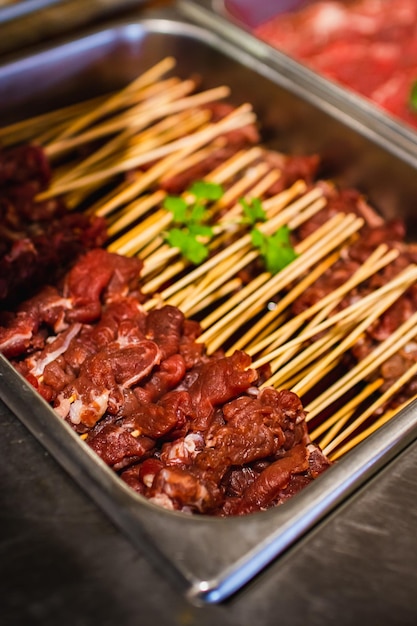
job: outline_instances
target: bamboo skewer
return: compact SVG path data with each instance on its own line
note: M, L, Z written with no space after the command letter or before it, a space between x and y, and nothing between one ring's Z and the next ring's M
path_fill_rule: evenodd
M399 377L395 383L372 403L361 415L345 428L343 432L329 442L324 449L324 453L328 454L335 449L356 430L386 402L410 380L413 376L417 375L417 363L414 363L403 375Z
M294 280L315 263L319 261L347 239L363 225L363 220L352 216L345 216L338 214L325 224L325 230L330 230L329 234L325 236L276 275L274 276L243 303L236 307L215 324L208 329L198 340L207 343L209 352L216 350L219 346L221 341L225 341L230 335L228 327L234 318L240 318L243 325L248 319L248 313L250 306L264 304L280 290ZM217 335L216 341L212 338ZM222 329L221 336L218 332Z
M277 324L277 319L288 306L312 284L330 267L335 263L340 256L339 251L330 255L315 267L282 298L276 304L272 310L268 310L259 321L252 325L252 327L240 338L236 342L228 351L229 355L236 350L244 349L252 356L262 351L263 347L269 346L270 342L269 338L275 329L275 325L281 328L281 324ZM254 338L257 338L258 343L250 343ZM274 328L271 326L275 321ZM267 333L264 329L268 329Z
M130 127L115 136L77 165L70 164L63 175L55 177L53 183L56 187L66 184L87 172L95 171L99 168L109 167L114 159L128 159L179 138L184 134L193 132L198 128L203 126L209 119L209 113L205 111L196 111L176 114L168 117L139 133L137 128ZM132 149L134 139L137 145Z
M182 307L185 312L197 305L199 300L207 298L211 291L215 290L235 274L247 266L259 256L259 250L253 250L249 238L247 238L248 244L241 248L237 257L236 253L228 255L227 259L218 260L217 264L206 274L205 279L198 284L193 292L192 298L182 302ZM222 314L227 313L223 308L232 309L237 299L230 299L222 308ZM265 230L271 232L270 224L274 221L274 227L276 227L276 217L272 220L261 225ZM270 275L266 274L261 275L264 283L270 279ZM201 324L203 328L208 328L208 320L203 320ZM261 310L263 305L259 305L256 310ZM210 315L210 323L213 319L213 315ZM278 220L283 221L282 215ZM229 254L232 247L233 246L229 246ZM238 293L237 298L240 298Z
M172 100L164 97L164 101L157 106L150 107L148 103L140 104L125 112L120 114L117 118L108 120L86 131L82 134L49 144L45 149L47 156L52 158L86 144L120 132L130 127L140 130L159 119L178 112L191 109L228 96L229 92L228 87L218 87L207 91ZM190 91L194 86L193 81L184 81L180 88Z
M161 294L162 299L166 300L189 284L194 282L214 268L222 261L245 247L248 251L251 246L251 239L249 234L246 234L215 255L211 257L206 261L170 286ZM259 225L259 230L265 234L271 234L284 223L294 213L304 208L312 198L317 197L317 191L308 194L304 197L289 206L277 216L268 222ZM323 232L332 226L327 225L323 227Z
M318 378L316 372L319 367L321 372L325 371L325 367L329 366L333 367L339 360L340 353L336 355L336 347L329 352L330 349L341 341L345 335L345 330L339 327L308 345L303 351L297 354L292 360L287 362L285 366L278 370L271 366L273 373L267 381L265 381L264 386L288 386L288 380L293 377L298 371L315 362L319 362L315 366L308 368L308 373L302 379L303 381L312 377ZM258 360L255 365L259 367L260 365L269 362ZM294 390L295 384L290 389Z
M199 302L194 308L189 311L188 315L192 317L196 315L207 308L213 306L215 303L218 307L218 301L224 299L224 297L233 294L241 288L241 282L239 278L233 278L228 282L223 285L215 292L211 294L204 299Z
M352 401L347 403L347 405L335 413L332 426L320 442L319 444L322 450L331 442L349 421L355 413L363 400L369 398L375 391L381 387L384 382L382 378L377 378L354 397Z
M32 142L43 145L42 134L47 134L53 137L57 134L58 130L66 127L70 121L101 104L108 96L100 96L56 109L28 118L10 124L6 126L0 127L0 137L2 145L6 146L16 144L25 141Z
M97 215L106 216L124 203L131 201L170 169L171 165L180 160L203 145L213 140L217 135L228 132L254 121L253 115L247 107L242 107L216 124L211 125L191 137L178 140L167 146L154 150L152 155L140 155L136 158L114 166L105 171L96 173L77 181L77 186L82 186L91 182L98 182L118 173L129 170L157 158L163 157L147 171L138 176L137 180L124 188L114 197L104 204L96 211Z
M285 327L281 327L268 338L261 341L252 348L249 353L253 355L268 348L268 356L273 358L282 352L282 343L298 329L307 320L316 314L320 317L315 317L311 326L306 329L298 338L286 345L286 349L293 345L297 345L299 341L307 340L322 331L344 319L349 315L357 316L358 311L365 306L405 280L402 275L377 291L372 293L339 312L327 320L323 321L346 294L353 288L387 265L398 256L398 252L394 250L390 251L383 257L379 258L386 251L386 246L382 245L374 251L359 269L347 281L294 318Z
M88 174L58 186L53 186L44 193L39 194L38 199L42 200L68 192L91 184L100 183L114 176L139 167L147 163L175 154L175 160L179 159L212 140L218 135L254 122L254 117L249 108L243 105L227 117L190 136L186 136L154 149L144 154L140 153L135 157L125 159L105 169ZM132 199L132 194L125 192L123 196L123 201L128 201ZM164 172L169 168L164 168Z
M337 426L341 423L344 425L346 419L350 418L364 400L368 398L381 387L384 381L382 378L378 378L370 383L330 417L309 433L312 440L318 442L321 448L328 444L334 436L334 432L332 432L332 427ZM325 433L328 432L319 442L319 437Z
M147 201L145 203L143 212L141 208L142 199L139 199L126 206L119 219L118 217L109 229L109 234L113 236L119 231L123 229L133 221L142 216L147 209ZM241 165L248 161L247 155L239 155L238 159L234 156L226 163L224 168L217 168L212 175L208 175L205 179L220 183L225 181L227 175L232 175L239 170ZM194 160L194 166L201 159L207 158L217 146L210 144L203 150L191 156L198 156L198 160ZM163 201L167 194L161 190L152 195L156 199L156 204ZM118 244L116 240L112 245L112 251L118 252ZM101 215L103 214L103 208L100 210L93 210L94 213ZM152 260L150 259L147 264L147 268L144 272L148 272ZM122 245L125 245L127 239L122 239ZM250 158L255 158L255 153L253 153ZM157 261L155 266L159 265L161 261ZM247 157L244 159L240 158L243 156Z
M148 212L152 208L162 203L166 195L165 191L158 190L148 196L142 197L128 206L121 216L114 221L108 228L108 233L110 237L112 237ZM110 244L108 247L109 251L116 251L120 254L124 254L119 246Z
M63 139L71 136L90 125L98 119L110 113L119 107L126 95L149 85L156 81L175 66L175 59L172 57L167 57L143 73L123 89L110 96L101 106L94 109L85 115L79 118L72 124L60 135L59 139Z
M417 399L417 394L403 403L402 405L396 408L385 412L382 416L366 429L362 431L355 437L349 440L334 453L329 455L330 460L334 462L339 458L351 450L378 430L394 417L398 415L400 411L401 411Z
M301 395L313 387L319 375L321 376L319 369L327 363L328 359L337 357L335 355L342 355L353 346L365 330L385 311L395 302L404 290L398 290L387 296L385 300L370 313L337 347L333 352L333 354L328 356L317 366L316 370L312 372L295 386L293 391ZM314 413L314 409L310 409L311 417Z
M307 419L311 419L321 411L343 395L358 382L366 378L371 372L375 370L385 361L403 347L406 343L414 338L416 334L415 325L417 321L417 313L415 313L385 340L346 374L337 381L311 402L306 408L309 414Z
M249 172L249 178L253 178L253 180L244 181L247 182L246 189L242 185L240 190L237 185L233 190L235 199L243 197L246 201L250 201L255 198L261 198L266 191L278 180L281 174L278 170L268 170L268 164L261 164L258 169ZM236 204L222 216L221 221L227 221L240 217L242 210L240 203ZM224 197L228 194L224 194L222 201L223 207L230 198L232 198L230 193L226 200ZM258 183L252 186L252 182ZM254 180L259 177L258 181Z

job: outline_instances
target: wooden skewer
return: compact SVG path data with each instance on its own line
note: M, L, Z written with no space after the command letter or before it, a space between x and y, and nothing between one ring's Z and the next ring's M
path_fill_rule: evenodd
M139 132L136 127L130 127L114 136L102 146L76 165L70 164L63 175L54 177L53 185L58 186L82 176L88 171L92 172L100 167L108 167L120 154L120 158L129 158L157 147L162 144L167 143L187 133L192 132L207 122L210 116L208 111L187 111L165 117L159 122ZM133 150L131 146L133 139L141 141Z
M219 137L214 140L212 144L206 146L185 158L181 162L174 165L168 173L161 177L160 181L163 185L168 181L181 173L191 169L210 156L215 151L222 148L226 145L226 137Z
M142 291L146 294L155 294L161 286L171 279L181 270L182 266L182 262L180 261L175 263L172 263L168 266L161 272L152 280L150 280L143 285ZM167 302L158 294L157 297L157 302L158 304ZM154 306L150 303L149 307ZM175 249L172 251L175 252Z
M364 400L368 398L381 387L384 381L383 378L378 378L370 383L330 417L309 434L313 441L317 441L320 436L328 431L326 435L318 442L322 450L331 440L332 440L343 426L344 426Z
M225 297L236 292L241 289L242 285L240 278L234 278L225 284L221 286L221 288L215 292L211 294L205 299L201 300L195 308L190 310L189 311L188 315L192 317L196 315L205 309L212 306Z
M127 94L145 87L157 80L164 74L171 70L175 66L176 60L172 57L167 57L143 73L123 89L110 96L102 105L94 109L85 115L79 118L64 131L58 139L63 139L71 136L90 125L101 117L110 113L118 108Z
M150 102L140 104L110 120L93 127L82 134L55 142L46 147L45 151L50 159L67 152L77 147L122 131L129 127L140 129L150 124L156 120L187 109L194 109L202 104L225 97L230 93L227 87L216 87L218 88L176 99L171 99L176 95L171 93L172 98L165 97L166 101L158 106L150 106ZM181 89L191 91L194 86L193 81L183 81Z
M270 325L269 330L266 336L261 336L262 330L277 318L298 297L340 258L340 253L336 252L326 258L314 268L282 298L276 304L274 308L263 315L261 319L248 330L233 346L234 350L246 348L247 352L252 356L259 353L265 348L271 346L271 339L273 331ZM258 336L258 342L250 344L250 341ZM282 326L277 324L279 330Z
M417 276L413 268L407 272L403 272L391 281L348 306L327 319L325 319L332 309L351 288L370 276L376 271L385 266L387 262L381 263L375 262L376 254L382 252L379 247L367 260L357 273L351 276L348 281L294 318L272 336L272 341L269 345L265 339L254 348L259 352L269 346L268 357L260 357L259 364L263 361L274 358L290 348L295 347L327 329L341 322L350 323L350 317L353 322L360 319L361 310L365 310L376 301L380 300L384 296L391 291L404 284L408 286ZM294 339L282 345L286 338L290 336L308 319L315 313L319 313L319 317L314 318L314 322ZM392 260L393 255L389 253L380 261Z
M125 253L132 250L138 250L143 244L143 238L149 239L146 229L146 222L132 232L124 235L110 245L109 250L114 252ZM131 213L128 207L123 213L120 219L116 220L109 229L109 234L114 235L120 229L125 227L145 211L149 209L149 202L153 200L148 200L145 202L140 201L132 204L133 208ZM154 257L148 260L146 272L149 273L151 265L155 268L161 262ZM163 252L165 263L167 256L172 256L168 251L167 246L158 249ZM166 221L161 219L161 232L166 226ZM156 201L161 201L162 198L153 194L152 198ZM152 229L152 235L155 236L155 231ZM226 170L223 170L223 176ZM162 216L162 213L157 214Z
M350 334L343 339L343 333L338 338L338 346L317 363L316 368L311 368L307 374L299 380L292 390L300 395L305 394L310 389L315 386L322 376L323 370L329 365L336 362L339 357L354 344L363 331L388 308L411 283L416 280L417 275L414 271L411 277L409 272L404 278L400 277L347 308L343 310L338 314L316 326L310 326L297 337L281 346L253 363L253 367L258 367L270 361L272 372L277 372L265 383L274 385L283 383L288 376L288 372L296 371L300 364L304 367L311 359L311 354L316 355L315 346L317 341L292 358L297 352L296 348L317 333L321 332L334 324L336 334L342 320L347 329L359 322L362 316L361 310L366 314L369 308L369 303L375 301L380 304L369 313L362 323L357 325ZM390 289L395 291L384 298L386 292ZM401 279L405 280L399 292L398 289ZM277 355L282 355L277 359Z
M339 343L345 335L344 329L336 328L333 331L326 334L309 345L292 359L286 363L286 365L278 370L271 365L273 373L267 381L265 381L264 386L279 386L288 385L289 378L293 378L298 371L315 362L317 366L308 368L308 372L302 379L302 381L313 376L317 377L317 370L320 366L320 377L327 366L332 366L338 362L340 355L336 353L335 349L331 350L335 344ZM259 361L256 361L255 367L259 367ZM292 391L300 383L291 387ZM299 395L302 395L300 391Z
M340 245L363 225L363 220L352 216L346 216L338 214L326 223L326 229L331 230L330 235L325 236L308 250L297 258L280 272L274 276L243 303L235 308L227 315L207 330L199 339L208 345L208 351L215 351L219 346L219 340L225 340L229 335L227 328L234 318L240 318L242 325L248 320L247 313L251 306L255 303L259 305L266 302L285 286L294 280L311 266ZM225 330L219 335L220 327ZM216 340L212 339L217 334Z
M161 209L149 216L145 221L140 223L122 236L115 242L107 247L110 252L116 252L127 256L131 256L138 253L141 248L143 247L163 230L168 227L172 220L172 215L163 209ZM146 228L143 227L145 223Z
M235 185L225 192L217 207L225 207L233 201L242 198L249 202L254 198L261 198L266 191L277 181L281 174L278 170L269 170L269 166L265 163L260 163L257 168L253 168L248 172L248 176L239 180ZM242 209L240 202L236 202L221 218L221 222L230 221L242 215ZM254 186L252 184L258 180L259 182Z
M161 296L165 301L172 295L185 287L189 284L194 282L209 271L217 266L217 264L244 247L251 246L251 239L249 234L244 235L214 256L213 256L172 285L165 289ZM260 224L259 229L265 234L270 234L285 222L294 213L302 209L309 204L310 200L315 198L318 194L308 193L305 197L295 202L289 206L278 216L274 220L270 220L267 224ZM324 228L331 227L332 225L322 227Z
M171 247L164 243L164 238L160 235L158 235L142 249L140 255L141 259L144 261L144 265L146 266L149 258L152 258L153 254L158 251L162 248L166 249L167 257L169 251ZM142 270L141 276L144 278L152 273L152 271L147 271L146 276Z
M350 436L358 428L364 424L367 419L371 416L398 391L412 378L417 374L417 363L414 363L407 371L403 373L392 386L388 389L351 424L348 425L342 432L325 446L324 451L326 455L333 451L342 442Z
M175 141L170 144L154 150L147 154L121 162L101 172L97 172L79 179L66 186L54 190L55 193L64 193L83 186L103 181L115 175L133 169L156 159L161 159L148 170L140 175L137 180L126 187L115 197L107 202L96 214L103 216L107 215L124 203L131 201L170 169L171 164L177 162L197 149L213 140L216 136L254 122L254 116L245 105L226 118L215 124L211 124L205 129L196 133L192 136ZM45 199L45 194L41 194L38 199Z
M210 293L217 290L223 284L233 277L242 269L248 265L252 261L256 259L258 255L258 251L252 250L243 255L244 256L239 255L239 261L234 255L230 260L234 259L233 264L227 263L228 267L223 269L222 273L219 272L216 278L212 278L206 288L201 290L195 290L192 297L187 301L182 304L185 313L191 308L193 308L200 301L208 297ZM205 327L206 321L205 319L202 324L203 328Z
M262 149L258 146L253 146L251 148L239 151L231 156L230 158L211 171L204 179L216 183L221 184L230 179L238 173L242 171L259 158L262 154Z
M355 437L346 442L346 444L331 454L329 454L329 459L333 462L341 457L360 443L366 439L394 417L398 415L401 410L402 410L417 399L417 394L406 401L400 406L395 409L385 412L383 416L382 416L366 429L362 431Z
M142 216L143 212L140 207L142 206L142 200L140 199L133 202L124 209L122 215L114 222L109 230L109 234L113 236L119 231L124 229L135 220ZM246 155L241 154L238 159L234 156L230 159L224 168L218 168L205 178L213 182L225 182L227 175L235 173L232 164L240 169L240 163L246 163L248 158L242 159ZM196 165L200 160L208 157L211 153L217 149L217 145L213 143L192 155L193 159L192 165ZM152 271L151 264L156 267L160 265L160 260L150 258L148 260L146 272ZM156 203L161 202L166 195L162 190L155 193ZM117 244L115 241L112 250L117 251ZM257 154L253 153L250 158L255 158ZM183 164L188 159L183 159L182 162ZM147 210L147 203L144 208ZM97 214L102 214L98 210ZM166 251L167 245L164 249Z
M249 264L259 256L259 250L251 250L249 245L240 251L245 252L244 256L239 255L238 259L234 256L229 256L226 265L223 261L215 266L211 272L207 273L203 283L204 288L201 288L201 284L194 290L192 299L183 304L186 311L195 306L199 300L206 298L212 290L216 290L220 285ZM226 313L226 308L229 312L236 305L240 303L235 300L240 297L240 302L242 302L243 294L238 294L235 299L230 299L221 309L222 315ZM214 318L219 319L219 310L209 316L209 321L206 319L201 322L202 328L207 328L213 322ZM254 314L263 308L262 302L250 310ZM270 279L270 275L266 273L262 275L261 280L265 283ZM267 227L268 223L262 226ZM261 190L258 187L257 191Z
M240 303L245 298L259 288L268 278L270 274L262 273L255 277L248 283L226 303L218 307L214 310L201 321L201 326L203 329L210 328L213 324L230 310L230 306L234 307Z
M108 233L110 237L114 236L121 231L148 212L152 208L162 203L166 196L166 193L162 190L157 190L157 191L147 196L138 199L130 204L119 218L114 221L112 225L108 227ZM111 249L109 245L109 251L117 251L121 254L120 249L116 244Z
M249 115L249 110L242 107L240 111L237 110L226 118L191 136L185 136L169 143L149 151L144 154L140 151L129 158L125 158L116 162L115 164L107 166L103 171L94 171L89 174L87 173L73 180L64 181L60 184L54 184L45 192L39 195L39 199L43 200L49 197L59 195L97 181L102 181L115 175L122 173L158 159L177 150L193 145L194 141L201 140L205 132L208 137L200 146L217 136L216 130L224 127L224 132L237 128L241 125L235 123L238 118L238 113L242 114L242 125L252 123L254 120L253 114ZM127 128L123 119L118 125L123 129ZM139 120L135 118L135 127L139 127ZM85 141L91 142L93 137L89 136ZM158 116L161 112L161 108L157 108ZM151 115L155 117L155 109L153 109ZM97 133L99 131L93 130L89 134ZM173 108L176 103L173 103L170 108ZM118 130L112 128L111 132ZM247 117L243 116L246 111ZM52 156L47 151L48 156Z
M306 375L311 371L315 364L313 364L305 368L301 371L294 372L292 376L291 376L285 380L285 385L279 387L292 390L291 389ZM327 375L332 373L332 372L339 364L339 360L337 360L333 363L332 363L322 370L322 378L324 379Z
M394 303L405 289L402 290L394 291L393 294L389 294L368 316L335 348L334 355L331 356L342 355L353 346L365 330L386 310ZM304 378L293 390L296 393L303 394L314 386L320 374L320 368L323 364L323 362L317 366L316 371L309 374L309 376ZM330 357L330 355L324 358L324 365ZM309 413L313 416L313 410Z
M417 319L417 313L415 313L385 340L346 374L337 381L311 402L306 408L311 419L325 408L342 396L351 388L375 370L386 360L405 345L409 341L414 339L416 333L415 326Z
M43 145L42 136L37 133L43 133L47 131L52 132L52 136L56 135L57 130L64 127L68 124L68 120L72 120L79 117L79 115L101 104L108 96L99 96L94 98L56 109L28 118L19 121L0 128L0 137L3 145L11 145L23 141L31 141Z

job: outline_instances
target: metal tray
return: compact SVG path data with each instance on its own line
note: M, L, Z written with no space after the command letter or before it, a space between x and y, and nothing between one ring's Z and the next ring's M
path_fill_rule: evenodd
M307 89L311 93L339 110L341 116L347 115L351 120L355 120L364 127L367 127L400 149L415 155L417 154L417 132L410 126L387 113L362 96L324 77L277 49L262 41L252 34L253 27L284 10L307 4L308 0L289 0L273 3L266 0L255 3L248 0L179 0L178 4L182 13L196 22L202 24L256 57L264 64Z
M283 77L280 85L268 77L269 71L258 60L208 31L184 21L173 11L150 14L139 21L120 22L0 66L0 114L5 122L121 86L167 54L177 57L177 74L185 76L198 71L204 78L204 86L230 84L234 102L251 101L268 128L269 144L288 151L319 151L330 158L341 151L345 158L333 163L335 178L366 190L386 215L392 211L410 220L414 219L417 188L416 168L382 146L312 103ZM17 373L4 358L0 356L0 397L29 430L108 515L182 590L193 603L220 602L234 593L293 544L417 437L417 406L410 406L384 427L347 455L303 491L280 507L244 517L230 518L195 517L164 510L138 495L121 481Z
M145 3L145 0L90 0L86 2L82 0L20 0L12 4L0 7L0 54L10 53L22 49L22 47L40 43L69 31L88 24L100 18L108 17L124 10L137 8Z

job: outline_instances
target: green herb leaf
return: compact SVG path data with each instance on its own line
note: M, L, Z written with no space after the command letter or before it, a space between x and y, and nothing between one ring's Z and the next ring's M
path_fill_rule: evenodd
M214 232L213 228L204 223L207 216L207 212L205 206L205 201L219 199L223 193L223 187L220 185L203 181L196 181L187 192L190 195L194 195L195 201L189 204L181 197L169 196L165 199L164 208L172 212L174 221L179 226L173 228L166 234L165 239L170 245L179 249L184 257L194 264L199 264L207 258L209 253L207 245L198 239L202 237L210 240Z
M205 237L210 238L213 236L214 231L212 227L206 225L200 224L189 224L188 229L189 233L195 236L201 236Z
M188 190L196 199L209 200L215 201L220 199L224 192L222 185L215 183L204 181L195 181Z
M204 205L197 203L191 207L188 216L188 222L189 224L194 223L201 223L205 219L206 213L206 209Z
M266 269L272 274L276 274L297 258L297 254L291 244L290 239L290 231L287 226L283 226L271 236L265 236L258 228L251 231L252 244L259 249L264 261Z
M178 223L185 223L187 219L187 214L188 206L186 202L183 198L176 196L167 196L165 199L163 204L164 208L172 212L173 213L174 221Z
M413 112L417 112L417 80L412 84L409 96L409 104L410 108Z
M166 235L166 241L173 247L177 247L181 252L184 257L192 263L198 265L208 257L208 250L206 246L200 242L192 235L184 230L176 228L172 228Z
M266 213L262 206L261 201L257 198L253 198L249 203L245 198L241 198L239 201L242 207L244 216L249 224L254 225L258 222L262 221L263 223L267 218Z
M262 252L263 254L265 248L266 236L258 229L252 229L251 233L251 238L253 246L260 249L262 255Z

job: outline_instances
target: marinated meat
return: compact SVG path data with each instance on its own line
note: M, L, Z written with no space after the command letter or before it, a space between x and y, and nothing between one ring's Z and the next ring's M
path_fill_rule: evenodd
M88 249L103 245L106 239L106 223L102 218L92 217L76 212L69 212L61 199L52 199L39 202L35 200L38 193L49 185L51 174L50 166L44 152L39 146L23 145L16 147L0 150L0 307L6 309L33 294L42 285L58 279L76 258Z
M285 491L307 484L328 467L329 461L317 450L315 463L309 464L309 441L302 402L294 393L271 388L259 389L260 378L246 353L238 351L227 357L219 353L208 357L203 344L198 343L199 325L185 319L179 309L165 305L147 314L142 306L139 285L141 263L138 259L121 257L99 249L83 254L58 287L48 287L6 317L0 331L0 348L14 365L100 457L140 494L165 507L190 513L218 515L243 514L279 505L288 495Z

